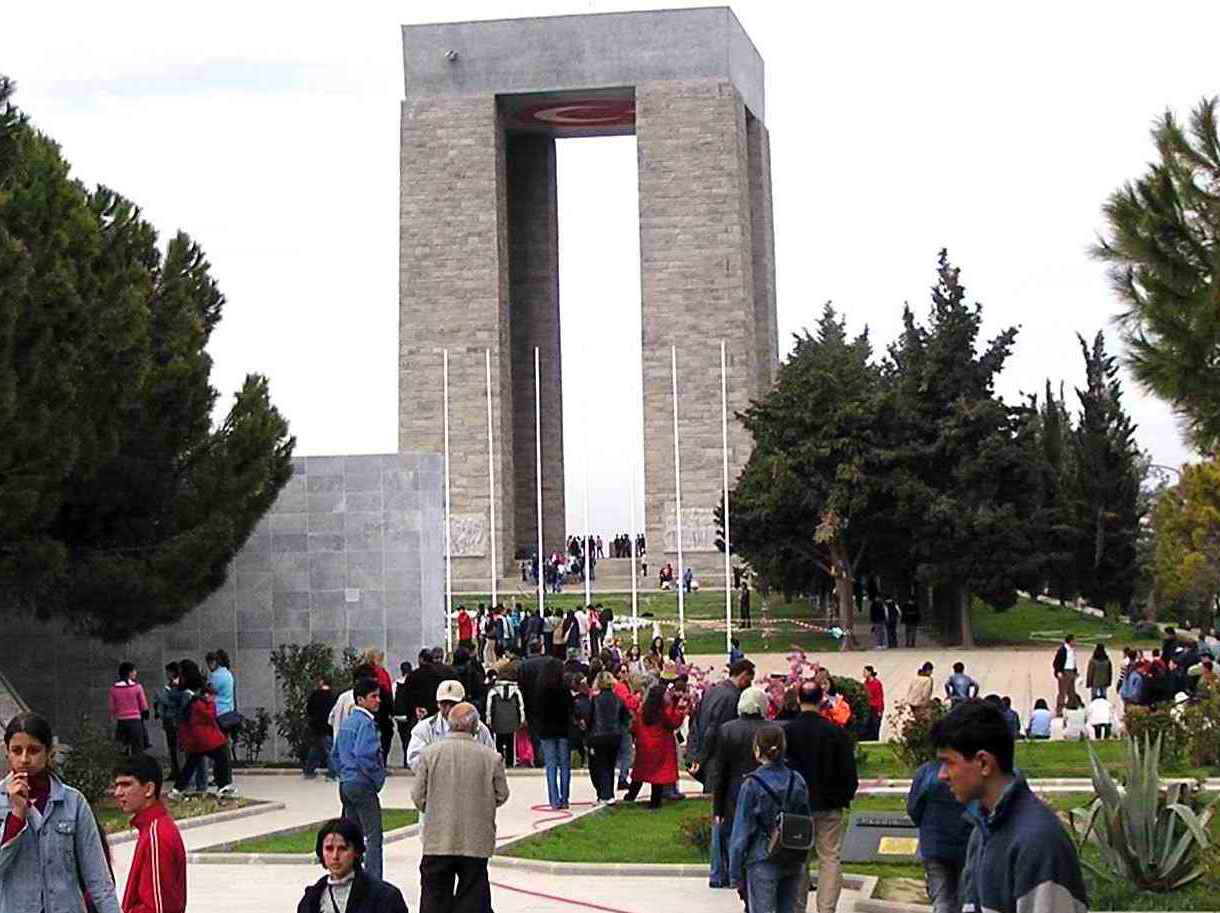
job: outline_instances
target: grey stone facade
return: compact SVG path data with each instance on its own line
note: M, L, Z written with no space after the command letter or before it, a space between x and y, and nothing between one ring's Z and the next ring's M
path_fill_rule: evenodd
M22 619L15 622L18 632L0 640L0 669L27 705L67 732L83 712L98 720L106 719L106 695L121 660L136 662L149 695L161 682L164 663L189 656L202 663L204 653L222 647L232 657L239 709L278 708L270 655L276 646L317 641L336 647L382 648L393 671L401 660L415 661L421 647L444 645L443 516L442 458L435 454L402 453L391 455L308 457L294 460L294 476L233 561L224 585L180 622L118 646L64 633L59 626ZM265 753L281 759L286 752L274 736ZM158 726L151 733L156 749L164 746Z
M498 570L511 575L513 554L535 549L533 351L541 353L544 551L560 547L564 536L563 463L554 138L635 132L639 163L645 466L645 528L654 565L676 551L670 346L678 346L684 550L700 571L718 566L712 513L721 496L720 340L727 343L729 409L736 412L769 387L778 364L769 148L764 119L763 62L730 10L723 8L595 15L403 27L405 98L402 106L399 449L442 449L441 351L450 350L451 509L468 531L454 548L454 582L486 580L492 569L486 532L490 525L484 351L491 350ZM730 474L734 479L750 453L749 436L733 421L730 427Z

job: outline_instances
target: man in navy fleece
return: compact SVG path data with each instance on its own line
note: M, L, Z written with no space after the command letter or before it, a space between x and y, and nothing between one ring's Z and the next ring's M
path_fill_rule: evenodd
M957 801L967 805L976 825L968 843L960 891L962 913L1084 913L1088 910L1086 890L1074 843L1052 810L1033 794L1023 776L1013 769L1014 741L1002 711L985 701L969 700L960 704L934 725L931 736L941 762L939 778L947 783Z

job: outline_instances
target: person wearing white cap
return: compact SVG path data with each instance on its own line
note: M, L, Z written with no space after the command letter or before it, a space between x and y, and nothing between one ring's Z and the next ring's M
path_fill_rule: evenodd
M441 682L436 693L438 712L418 722L412 730L406 756L407 766L414 770L420 754L427 746L443 738L450 731L449 714L454 706L464 701L466 697L465 690L460 681L450 679ZM495 741L486 725L479 720L473 733L476 741L495 750Z

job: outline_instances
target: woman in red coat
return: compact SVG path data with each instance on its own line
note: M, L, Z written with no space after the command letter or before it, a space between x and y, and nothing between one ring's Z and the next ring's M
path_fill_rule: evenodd
M187 695L185 718L178 726L178 745L188 758L170 794L170 798L178 798L194 778L195 771L205 757L212 758L219 795L226 796L233 793L233 789L228 749L229 741L217 723L216 705L197 665L188 659L180 663L181 686Z
M649 807L653 809L659 808L665 788L676 784L678 777L677 747L675 733L684 721L687 706L685 698L667 706L664 700L667 686L658 683L650 688L640 709L633 715L632 730L635 740L635 762L633 767L631 784L625 796L625 801L634 801L646 781L651 785Z

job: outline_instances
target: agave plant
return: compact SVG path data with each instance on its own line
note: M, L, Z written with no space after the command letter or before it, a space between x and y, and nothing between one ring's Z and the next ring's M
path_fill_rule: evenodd
M1082 821L1081 847L1090 840L1098 848L1103 867L1086 860L1084 864L1103 878L1126 881L1142 890L1166 892L1188 883L1203 874L1203 854L1212 844L1208 828L1218 800L1214 799L1197 812L1190 803L1190 784L1179 782L1162 787L1159 774L1161 742L1159 735L1154 742L1145 737L1142 749L1136 739L1129 739L1125 788L1116 783L1089 746L1093 785L1096 797L1088 808L1072 810L1073 823Z

